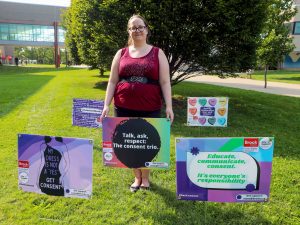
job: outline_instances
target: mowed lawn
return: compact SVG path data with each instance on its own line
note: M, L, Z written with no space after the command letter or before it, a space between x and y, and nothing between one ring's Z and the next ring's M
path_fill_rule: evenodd
M300 84L300 71L279 70L269 70L267 73L267 79L268 81L277 82L289 83L296 84ZM257 80L264 80L264 71L254 71L254 72L251 76L252 79ZM249 79L249 74L248 76L244 74L240 76L243 77L248 77Z
M108 75L103 78L99 78L98 71L94 70L63 68L59 69L47 68L19 68L2 66L0 70L0 167L1 174L0 185L0 224L171 224L208 224L240 225L247 224L300 224L300 150L299 146L300 134L300 99L237 89L188 82L184 82L173 87L175 120L171 128L171 169L167 171L160 171L156 170L152 172L152 188L151 192L139 191L133 195L128 189L133 177L130 170L107 168L102 165L101 138L101 129L93 129L71 126L72 98L104 99ZM265 203L221 203L182 201L176 199L176 175L174 138L179 137L239 137L242 136L275 136L275 146L270 201ZM41 195L34 193L25 193L18 189L17 146L17 133L22 133L69 137L90 138L94 140L93 175L93 197L89 200ZM214 128L186 127L186 100L187 96L229 96L229 120L227 128Z

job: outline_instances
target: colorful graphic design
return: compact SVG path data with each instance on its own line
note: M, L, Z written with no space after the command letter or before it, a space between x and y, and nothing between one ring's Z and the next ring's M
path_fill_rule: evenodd
M99 120L100 115L101 116L104 104L104 101L91 100L85 99L73 99L73 109L72 124L76 126L89 127L94 127L92 128L98 127L102 127L102 125Z
M272 162L274 146L274 137L256 137L252 138L240 137L233 138L176 138L176 145L177 198L183 200L191 200L221 202L264 202L269 200L271 176Z
M102 143L103 151L103 161L105 166L127 168L151 168L168 169L170 162L170 121L165 118L139 118L117 117L106 117L103 121L103 145Z
M206 126L225 127L227 126L228 108L228 103L229 99L226 97L188 97L187 118L187 126Z
M57 196L84 198L90 198L92 193L92 165L93 141L88 139L83 139L34 135L24 134L18 134L18 168L19 188L24 191Z

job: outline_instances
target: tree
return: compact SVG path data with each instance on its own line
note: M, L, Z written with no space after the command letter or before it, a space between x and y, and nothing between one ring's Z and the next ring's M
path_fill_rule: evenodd
M71 23L72 20L71 19L72 14L71 13L67 13L65 9L62 14L62 26L66 31L67 29L70 31L65 33L66 37L65 38L65 43L68 48L70 54L69 58L70 57L75 65L77 65L81 64L81 62L80 57L78 53L78 49L74 38L73 35L74 32L71 32L74 25L74 24Z
M105 14L105 5L100 6L102 2L97 0L91 1L87 1L73 0L70 9L66 11L63 22L64 26L67 30L66 39L66 43L71 50L71 54L73 58L86 64L91 66L91 68L98 68L100 71L100 75L103 75L104 71L109 68L113 57L120 45L114 41L112 41L109 33L107 31L111 28L103 26L102 16ZM109 26L109 22L105 25Z
M53 48L43 47L17 47L15 48L15 52L14 54L23 60L26 59L37 60L38 63L43 64L53 64L54 62L54 52Z
M74 0L66 13L68 18L66 26L67 32L73 34L66 37L72 39L76 44L80 60L96 68L108 68L117 49L125 46L127 39L126 27L128 18L134 14L139 14L146 18L150 25L151 35L150 40L152 44L158 46L165 52L170 64L170 78L173 85L191 77L196 76L201 72L205 74L216 74L221 77L234 76L236 72L247 70L255 65L256 57L255 53L260 33L261 33L269 1L251 0L247 1L237 0L164 0L157 1L151 0L133 0L123 1L119 0L89 1Z
M265 24L261 37L260 44L257 50L258 61L260 65L264 65L264 71L265 69L264 77L265 83L264 87L267 88L267 73L269 66L277 67L278 63L282 62L284 56L291 52L295 47L292 41L292 38L289 34L289 29L283 24L290 20L297 13L296 8L293 7L293 0L272 0L272 4L269 5L268 10L268 18Z

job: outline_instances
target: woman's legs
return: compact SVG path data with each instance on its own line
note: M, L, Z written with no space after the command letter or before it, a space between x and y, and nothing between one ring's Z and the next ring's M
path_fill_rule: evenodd
M149 177L150 175L150 170L148 169L133 169L133 174L134 172L135 179L131 186L132 187L140 187L138 186L145 187L149 187L150 185Z
M150 175L150 170L148 169L141 169L142 179L141 187L146 187L147 189L150 185L149 177Z
M130 186L133 187L139 187L141 185L142 179L142 173L140 169L133 169L133 171L135 178L134 183Z

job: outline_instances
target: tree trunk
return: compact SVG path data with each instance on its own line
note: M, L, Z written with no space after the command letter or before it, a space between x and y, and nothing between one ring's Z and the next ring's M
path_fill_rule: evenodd
M102 68L99 69L100 71L99 70L100 74L99 73L100 77L104 76L104 72L106 71Z
M264 88L267 88L267 75L268 65L265 65L265 69L264 78L265 83Z

